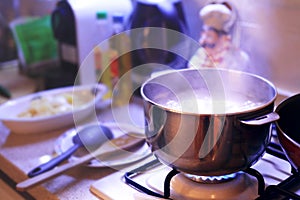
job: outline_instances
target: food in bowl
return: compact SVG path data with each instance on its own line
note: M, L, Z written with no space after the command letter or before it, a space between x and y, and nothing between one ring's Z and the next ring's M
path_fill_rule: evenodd
M70 111L73 109L79 108L87 103L93 99L93 95L91 94L87 97L88 96L83 96L78 93L67 92L67 93L58 94L53 96L43 96L35 98L31 101L29 107L24 111L18 114L18 117L25 118L48 116L54 115Z
M103 103L102 100L103 95L107 92L107 87L103 84L96 83L98 84L71 86L65 87L42 91L14 99L8 101L0 106L0 120L11 132L19 134L31 134L47 132L55 130L75 124L89 117L96 112L96 107ZM65 108L61 108L53 111L53 108L45 106L50 102L47 101L54 101L56 105L65 106ZM33 112L34 105L31 104L39 104L34 106L42 107ZM46 102L43 101L46 97ZM49 110L52 110L50 113Z

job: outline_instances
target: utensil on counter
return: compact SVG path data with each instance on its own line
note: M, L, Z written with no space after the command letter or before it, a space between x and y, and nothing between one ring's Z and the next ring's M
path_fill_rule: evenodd
M273 84L267 80L254 74L222 69L183 69L162 74L148 80L141 86L141 91L144 101L146 128L146 139L151 149L160 161L188 175L211 176L219 176L231 174L249 168L261 158L270 139L271 122L278 120L279 116L273 110L277 93Z
M277 134L280 143L286 156L294 169L299 173L300 167L300 123L299 119L300 109L300 94L296 94L282 101L277 107L275 111L279 114L280 118L276 123Z
M108 142L111 142L116 148L108 150L103 150L101 147L96 150L95 151L84 156L74 161L60 166L52 170L39 175L21 182L16 185L16 189L20 191L25 191L33 187L61 174L66 171L76 167L79 166L86 164L93 159L97 158L100 160L104 160L104 159L124 150L129 151L134 150L144 144L145 140L146 139L136 135L141 135L139 134L129 133L127 134L126 134L111 140Z
M83 128L83 129L79 130L77 134L73 136L72 140L74 144L73 146L66 151L47 162L43 164L42 164L28 172L28 177L33 177L43 173L52 169L70 157L75 151L81 147L85 148L89 151L94 151L98 148L104 143L108 140L110 140L114 137L110 129L104 126L96 125L89 125L89 126Z
M86 167L97 168L104 168L108 167L117 169L129 164L142 160L149 156L152 152L149 148L148 144L144 143L143 145L137 148L134 152L130 151L123 151L110 157L100 161L94 159L86 165ZM127 133L132 133L139 134L144 137L144 127L138 127L134 125L127 123L104 122L100 124L109 128L112 132L115 138L116 138ZM64 152L73 146L72 138L80 129L79 127L75 128L75 127L66 131L58 137L54 143L54 152L58 155ZM81 148L73 154L68 160L69 163L87 154L86 148ZM110 142L106 142L105 144L101 145L101 149L114 148Z

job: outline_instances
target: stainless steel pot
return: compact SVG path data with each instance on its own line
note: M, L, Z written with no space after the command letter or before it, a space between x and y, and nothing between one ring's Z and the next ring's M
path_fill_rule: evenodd
M231 174L250 167L262 156L269 141L271 123L280 117L273 110L277 93L273 84L264 78L248 73L218 69L184 69L165 73L148 80L141 86L141 92L144 102L147 141L154 153L160 161L185 173L194 175L207 176L217 176Z

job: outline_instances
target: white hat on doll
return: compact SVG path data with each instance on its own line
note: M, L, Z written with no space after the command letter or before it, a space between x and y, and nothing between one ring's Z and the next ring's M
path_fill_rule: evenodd
M206 26L211 27L219 31L223 31L227 33L230 32L231 29L236 19L236 15L234 11L230 7L229 5L221 4L217 3L213 3L205 6L200 10L199 15L203 22Z

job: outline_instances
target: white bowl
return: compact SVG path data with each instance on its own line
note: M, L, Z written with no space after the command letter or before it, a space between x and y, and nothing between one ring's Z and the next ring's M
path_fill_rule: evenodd
M93 85L87 85L71 86L47 90L35 93L28 95L12 100L8 101L0 106L0 119L6 127L10 129L12 133L23 134L31 134L38 133L47 132L59 129L73 124L82 120L90 115L95 109L95 104L99 102L107 91L107 87L102 84L95 84ZM47 116L23 117L18 116L21 112L25 112L29 108L32 101L34 99L42 97L49 97L66 93L70 93L79 97L81 100L86 101L81 106L77 107L73 106L71 110Z

